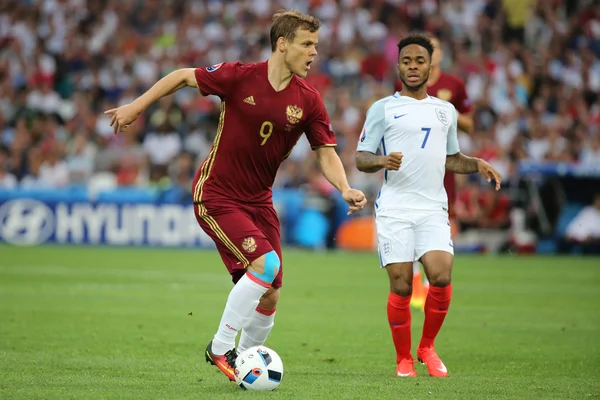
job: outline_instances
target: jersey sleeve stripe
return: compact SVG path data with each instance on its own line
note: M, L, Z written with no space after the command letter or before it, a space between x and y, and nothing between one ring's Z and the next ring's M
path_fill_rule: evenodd
M385 143L385 141L383 137L381 140L381 148L383 152L383 155L386 156L387 154ZM384 181L387 182L388 178L388 171L386 168L384 171Z
M198 214L211 228L219 238L226 247L233 253L244 266L244 267L248 267L250 263L240 250L236 247L232 241L231 241L220 227L214 218L208 214L207 210L203 204L197 204L198 210Z
M323 144L325 145L313 146L312 145L312 149L315 150L319 148L326 147L335 147L338 145L336 144Z
M200 203L202 200L203 186L206 181L209 177L217 153L220 140L223 130L225 115L226 106L225 101L221 101L221 108L219 122L213 146L207 158L204 162L201 167L201 171L200 176L196 185L194 189L193 201L196 203Z

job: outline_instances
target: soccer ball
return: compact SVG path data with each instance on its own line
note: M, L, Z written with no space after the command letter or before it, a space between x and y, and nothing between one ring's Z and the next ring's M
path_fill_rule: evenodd
M239 354L236 360L236 365L235 372L236 382L242 389L263 391L274 390L279 386L283 375L283 364L281 359L277 353L273 350L264 346L254 346Z

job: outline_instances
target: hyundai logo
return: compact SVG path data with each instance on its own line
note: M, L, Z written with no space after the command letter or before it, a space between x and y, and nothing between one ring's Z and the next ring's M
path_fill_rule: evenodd
M3 203L0 207L0 239L11 244L23 246L34 246L45 242L51 237L54 232L55 226L55 218L51 209L45 204L39 201L31 199L16 199Z

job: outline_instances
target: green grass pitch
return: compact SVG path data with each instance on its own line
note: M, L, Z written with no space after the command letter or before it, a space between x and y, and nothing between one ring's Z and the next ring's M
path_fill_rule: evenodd
M374 254L317 253L289 250L284 253L285 277L275 327L266 345L280 353L285 365L284 379L277 391L266 393L244 392L203 361L203 350L216 329L231 283L215 251L61 247L19 248L0 246L0 399L450 399L573 399L600 398L600 258L458 256L453 273L454 295L449 314L435 345L451 374L447 379L429 378L423 365L417 364L418 379L395 378L394 352L386 317L387 279ZM413 349L419 341L423 318L422 312L413 312Z

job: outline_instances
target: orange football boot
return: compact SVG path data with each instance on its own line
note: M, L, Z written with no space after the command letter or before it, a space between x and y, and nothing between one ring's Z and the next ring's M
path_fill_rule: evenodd
M400 362L397 367L396 375L400 377L416 377L417 375L414 366L415 361L411 358L406 358L400 361Z
M424 348L417 348L417 357L420 362L426 365L426 366L431 377L448 377L448 371L446 367L437 354L434 347L428 347Z
M223 355L215 355L212 351L212 340L207 346L205 353L205 357L207 362L218 367L220 371L224 373L230 381L235 381L235 362L237 357L237 353L235 349L231 349Z

